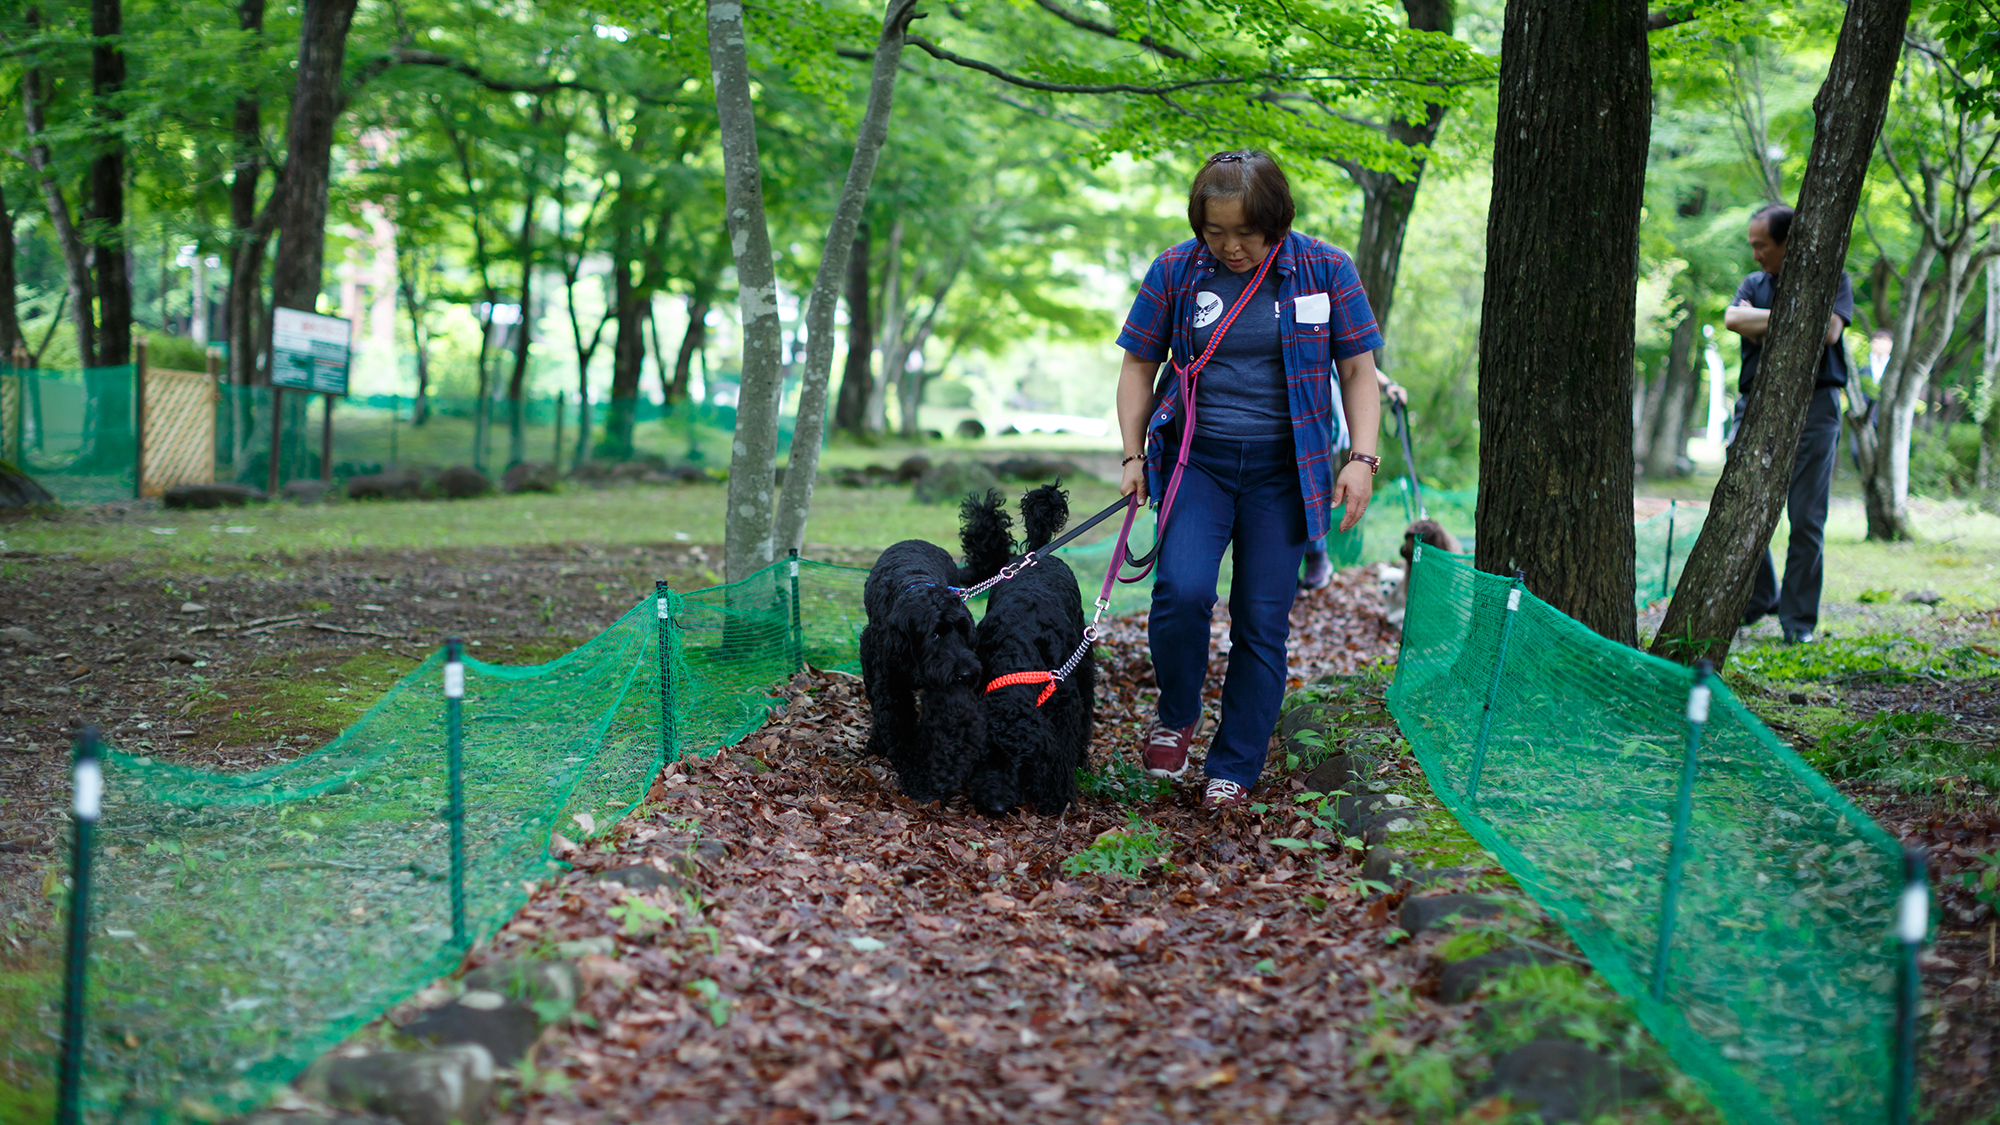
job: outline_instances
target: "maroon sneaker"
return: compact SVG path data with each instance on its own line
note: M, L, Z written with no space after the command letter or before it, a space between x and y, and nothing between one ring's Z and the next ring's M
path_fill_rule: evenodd
M1249 790L1238 783L1225 779L1215 778L1209 780L1206 785L1202 805L1203 811L1220 811L1237 808L1246 805L1249 800Z
M1168 728L1156 720L1149 730L1146 742L1142 748L1142 764L1149 775L1176 780L1185 774L1190 764L1189 749L1201 725L1199 721L1183 729Z

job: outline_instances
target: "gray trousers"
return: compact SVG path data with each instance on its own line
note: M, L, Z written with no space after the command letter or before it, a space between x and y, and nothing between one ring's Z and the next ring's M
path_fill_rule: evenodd
M1775 611L1783 634L1789 641L1816 630L1824 575L1824 531L1841 422L1839 387L1821 387L1813 393L1793 465L1787 507L1790 530L1786 567L1780 589L1769 550L1760 564L1744 619L1746 624Z

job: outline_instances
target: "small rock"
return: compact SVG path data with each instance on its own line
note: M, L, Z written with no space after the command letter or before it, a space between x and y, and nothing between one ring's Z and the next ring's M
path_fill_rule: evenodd
M1415 863L1403 852L1384 847L1373 847L1368 850L1363 866L1363 879L1393 886L1398 879L1408 877L1415 869Z
M44 487L13 465L0 460L0 509L11 509L56 506L57 500Z
M1545 963L1549 957L1523 948L1508 948L1493 951L1446 965L1443 971L1439 995L1443 1003L1456 1004L1469 999L1485 981L1502 975L1516 967Z
M539 1022L532 1008L526 1004L508 999L496 992L474 990L450 1003L424 1012L401 1028L404 1035L440 1046L475 1044L485 1049L495 1066L509 1070L527 1055L539 1033Z
M592 955L609 956L615 952L616 944L614 938L606 933L578 939L563 941L556 944L556 952L564 958L577 959Z
M185 601L180 607L179 612L186 614L205 613L208 609L207 605L191 601Z
M704 865L720 862L730 855L729 846L722 841L714 839L704 839L697 841L689 850L697 863Z
M1504 1093L1520 1107L1536 1111L1544 1122L1593 1120L1624 1101L1658 1094L1661 1084L1650 1075L1613 1063L1581 1044L1564 1040L1540 1039L1519 1047L1496 1060L1494 1074L1473 1090L1478 1099Z
M438 476L437 485L442 494L451 499L462 499L478 497L491 492L493 488L491 480L478 470L467 465L456 465L445 470Z
M573 965L562 961L494 961L467 974L464 983L467 989L495 993L531 1004L545 1002L574 1004L580 992L577 971Z
M490 1108L494 1069L493 1058L484 1046L467 1043L427 1050L381 1053L355 1057L324 1056L312 1065L300 1082L302 1093L334 1107L382 1115L409 1125L478 1125L486 1120Z
M914 496L918 502L932 504L957 503L968 495L984 495L990 489L997 488L1000 482L991 469L977 461L948 461L931 465L915 483Z
M555 466L544 462L522 461L510 466L504 471L501 480L501 492L509 494L528 492L550 493L555 491L559 479Z
M632 891L647 891L665 887L677 892L690 888L691 884L680 875L668 873L647 864L641 864L606 870L598 873L595 878L601 882L617 883Z
M895 467L893 478L897 483L913 483L931 469L932 463L924 455L917 454L906 458Z
M178 485L166 490L162 497L162 505L169 509L211 510L226 507L244 507L248 502L266 500L266 494L259 490L245 485L224 483Z
M1787 699L1789 704L1802 706L1808 704L1808 697L1803 693L1793 692L1788 694Z
M1505 912L1506 904L1501 900L1473 894L1447 894L1407 898L1399 911L1399 927L1412 935L1443 925L1451 918L1478 919L1498 917Z
M1934 607L1944 600L1943 596L1933 589L1926 588L1907 592L1903 597L1903 602L1907 604L1919 604Z
M1368 793L1340 797L1335 803L1332 811L1334 820L1348 832L1357 834L1365 830L1367 816L1390 806L1389 802L1383 794Z
M414 470L392 468L379 473L358 475L348 479L343 487L349 499L415 499L423 493L424 479Z
M325 483L314 479L302 479L286 482L282 487L280 493L282 499L305 505L315 505L323 502L329 490Z
M1335 755L1323 762L1306 776L1305 785L1308 791L1325 794L1354 793L1368 774L1374 772L1375 762L1363 755L1344 753Z
M162 655L163 659L173 662L192 665L206 660L207 658L204 654L185 648L173 648L165 651Z
M14 626L0 629L0 640L25 648L39 648L46 643L44 639L30 630L23 627Z

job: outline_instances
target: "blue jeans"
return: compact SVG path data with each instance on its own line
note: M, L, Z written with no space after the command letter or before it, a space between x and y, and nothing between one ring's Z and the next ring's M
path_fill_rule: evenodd
M1298 571L1306 544L1306 520L1292 439L1247 442L1196 437L1165 532L1152 595L1149 635L1159 692L1158 719L1177 730L1197 722L1209 657L1209 627L1223 550L1233 542L1233 578L1230 605L1232 646L1227 661L1219 727L1209 746L1205 774L1251 787L1260 777L1286 686L1286 645Z

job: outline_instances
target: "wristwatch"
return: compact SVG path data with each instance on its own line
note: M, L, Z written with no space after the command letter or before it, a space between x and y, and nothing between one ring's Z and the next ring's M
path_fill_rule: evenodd
M1355 452L1351 452L1348 458L1350 462L1359 462L1367 464L1372 476L1379 472L1381 458L1377 456Z

